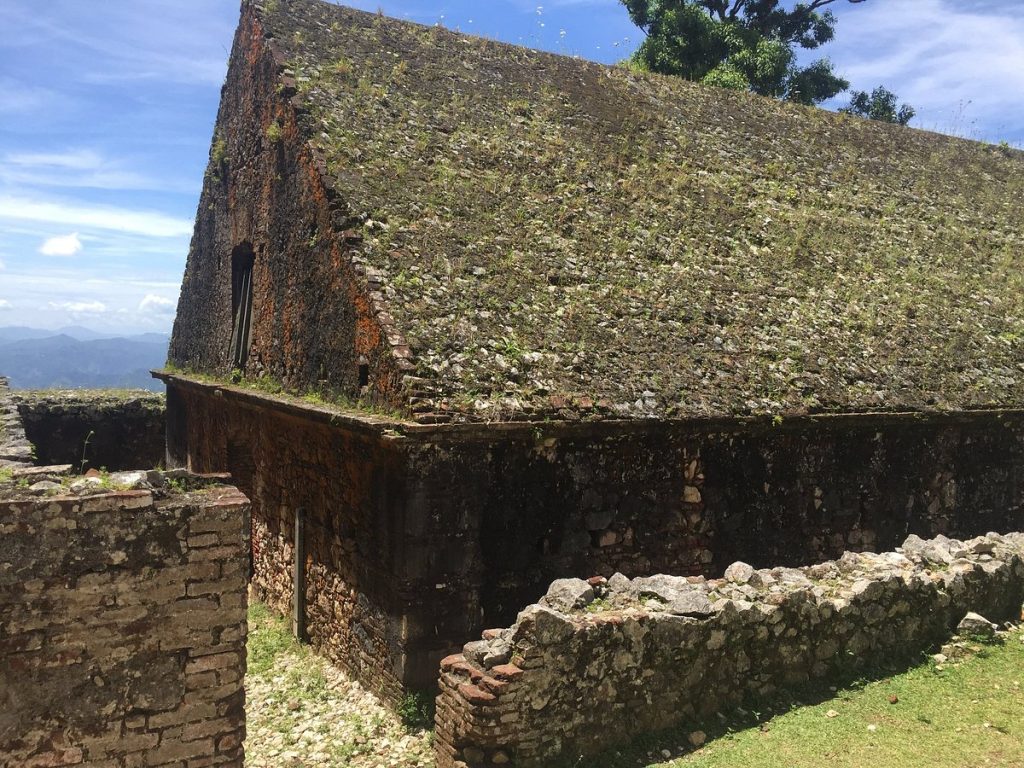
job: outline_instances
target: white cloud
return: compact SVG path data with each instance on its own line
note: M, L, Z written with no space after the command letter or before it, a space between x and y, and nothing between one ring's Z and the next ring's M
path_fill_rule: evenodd
M197 193L198 187L196 181L166 176L159 178L149 176L124 168L128 161L124 159L112 159L87 148L61 152L24 152L7 154L0 163L0 181L12 189L33 186L122 190L157 190L163 192Z
M0 299L0 310L9 310L13 308L11 303L8 300Z
M6 269L6 265L4 261L0 258L0 271L4 271Z
M58 102L62 97L55 92L45 88L26 85L7 77L0 77L0 112L9 115L17 113L27 113L39 110Z
M84 301L78 301L76 302L49 302L49 308L51 309L67 311L73 314L101 314L107 311L106 305L99 301L94 301L90 302Z
M84 248L77 231L68 235L52 237L46 240L39 249L40 254L50 256L57 256L68 257L76 255Z
M854 89L869 90L882 83L919 112L912 125L993 140L1020 136L1019 126L1024 120L1024 102L1018 97L1024 90L1024 22L1013 3L958 3L951 0L917 0L911 3L868 3L843 11L835 40L825 51L841 74L850 80Z
M139 234L154 237L183 237L191 234L193 226L191 221L175 218L159 212L137 211L120 208L78 205L73 203L42 201L12 196L0 196L0 218L25 220Z
M101 156L92 150L75 150L61 153L34 152L18 153L12 153L5 156L5 162L16 166L48 166L79 170L86 170L99 168L103 163Z
M173 314L175 307L175 303L173 300L153 294L147 294L139 304L138 309L140 312L154 314Z

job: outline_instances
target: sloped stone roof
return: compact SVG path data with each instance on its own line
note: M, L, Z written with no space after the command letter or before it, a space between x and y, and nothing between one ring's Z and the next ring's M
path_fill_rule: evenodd
M1008 407L1024 405L1024 320L1022 284L1024 153L1012 150L520 48L311 0L263 0L256 13L289 62L283 77L294 78L308 140L327 160L327 176L364 241L356 258L379 285L394 326L412 350L420 392L419 408L497 418L576 412L623 416L699 417L757 413L882 411Z

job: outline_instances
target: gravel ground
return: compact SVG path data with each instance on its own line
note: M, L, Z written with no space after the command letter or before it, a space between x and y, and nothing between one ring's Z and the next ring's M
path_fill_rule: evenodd
M432 732L410 728L344 673L292 640L283 621L273 616L262 605L254 604L250 610L249 671L246 681L248 733L246 743L246 767L252 768L332 768L339 766L394 768L433 767Z

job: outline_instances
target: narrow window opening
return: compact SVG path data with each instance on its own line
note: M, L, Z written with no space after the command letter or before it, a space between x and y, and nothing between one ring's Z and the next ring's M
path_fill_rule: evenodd
M360 357L358 368L358 385L360 390L369 386L369 364L365 357Z
M252 280L255 257L251 244L245 243L232 250L232 314L233 320L230 350L231 364L234 369L244 369L249 354L253 296Z

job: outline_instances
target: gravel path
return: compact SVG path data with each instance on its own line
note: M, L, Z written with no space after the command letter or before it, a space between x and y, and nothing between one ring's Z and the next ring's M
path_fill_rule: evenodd
M249 672L246 681L248 735L246 742L246 768L331 768L343 766L391 768L433 767L432 732L407 728L399 719L344 673L293 640L288 634L283 621L271 615L263 606L255 604L250 611Z

